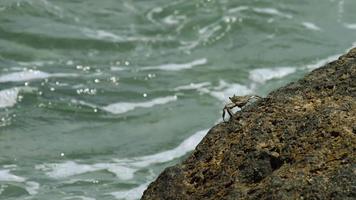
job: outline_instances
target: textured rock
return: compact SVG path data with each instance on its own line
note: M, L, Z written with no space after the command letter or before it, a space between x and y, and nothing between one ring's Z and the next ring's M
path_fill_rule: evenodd
M187 159L182 163L164 170L155 182L151 183L142 198L143 200L174 199L292 199L356 199L356 48L347 54L321 68L315 70L300 80L277 90L250 106L235 114L234 118L225 123L221 123L212 128L207 135Z

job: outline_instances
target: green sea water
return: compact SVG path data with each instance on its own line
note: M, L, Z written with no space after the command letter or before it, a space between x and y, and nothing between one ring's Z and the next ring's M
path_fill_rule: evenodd
M195 147L210 128L221 120L221 111L229 96L251 94L266 95L272 90L297 79L312 70L338 57L356 44L356 0L302 0L298 1L268 0L145 0L0 0L0 199L9 200L31 199L38 200L82 200L139 199L147 185L156 178L163 169L184 159Z

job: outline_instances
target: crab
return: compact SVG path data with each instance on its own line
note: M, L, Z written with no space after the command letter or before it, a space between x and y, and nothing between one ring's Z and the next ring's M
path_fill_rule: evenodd
M224 106L222 116L224 122L225 120L225 114L226 112L229 114L230 118L233 116L233 113L231 109L238 107L242 109L243 107L252 103L256 101L262 97L260 97L255 95L237 96L233 95L235 96L229 97L231 103L229 103Z

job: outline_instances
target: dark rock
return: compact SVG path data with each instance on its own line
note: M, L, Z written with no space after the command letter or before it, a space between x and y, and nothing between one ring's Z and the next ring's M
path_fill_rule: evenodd
M144 193L142 200L175 199L310 199L356 199L356 48L347 54L321 68L315 70L300 80L292 83L271 93L265 98L258 101L247 109L240 112L228 122L219 124L212 128L207 135L186 160L182 163L176 166L168 168L152 183Z

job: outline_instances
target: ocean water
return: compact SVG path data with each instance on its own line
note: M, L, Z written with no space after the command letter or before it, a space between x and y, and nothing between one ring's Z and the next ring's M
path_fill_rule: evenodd
M166 167L173 165L186 157L202 139L210 127L221 121L222 107L233 94L239 95L254 94L265 96L272 90L297 79L312 70L338 57L356 44L356 0L305 0L299 1L263 0L153 0L147 1L125 0L0 0L0 200L82 200L139 199L147 185Z

